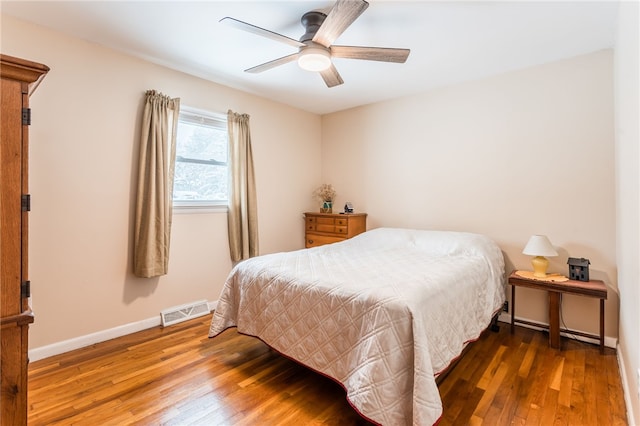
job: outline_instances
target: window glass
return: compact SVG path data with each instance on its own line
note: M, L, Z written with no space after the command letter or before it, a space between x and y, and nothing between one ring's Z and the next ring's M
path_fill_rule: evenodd
M226 205L228 200L228 138L226 117L214 114L182 107L180 112L177 133L173 200L174 206L181 207L192 206L196 207Z

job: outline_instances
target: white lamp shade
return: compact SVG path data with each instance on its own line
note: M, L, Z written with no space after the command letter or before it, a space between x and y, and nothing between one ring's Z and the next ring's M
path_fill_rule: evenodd
M547 237L544 235L533 235L529 240L522 253L527 255L536 256L544 256L549 257L558 256L558 254Z

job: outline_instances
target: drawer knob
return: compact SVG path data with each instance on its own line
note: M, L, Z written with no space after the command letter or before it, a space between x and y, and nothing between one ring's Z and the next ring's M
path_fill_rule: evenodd
M313 244L315 242L312 240L308 240L309 245L310 244Z

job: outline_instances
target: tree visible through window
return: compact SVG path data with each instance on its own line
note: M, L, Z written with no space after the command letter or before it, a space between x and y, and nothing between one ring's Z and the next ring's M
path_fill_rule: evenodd
M228 200L228 138L226 116L217 116L213 114L182 107L180 112L177 133L173 200L174 206L180 207L189 206L205 206L226 205Z

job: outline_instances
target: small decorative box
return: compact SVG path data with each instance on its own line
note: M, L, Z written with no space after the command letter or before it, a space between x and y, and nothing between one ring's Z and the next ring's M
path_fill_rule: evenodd
M568 258L569 272L569 279L574 280L589 282L589 266L590 262L589 259L581 258Z

